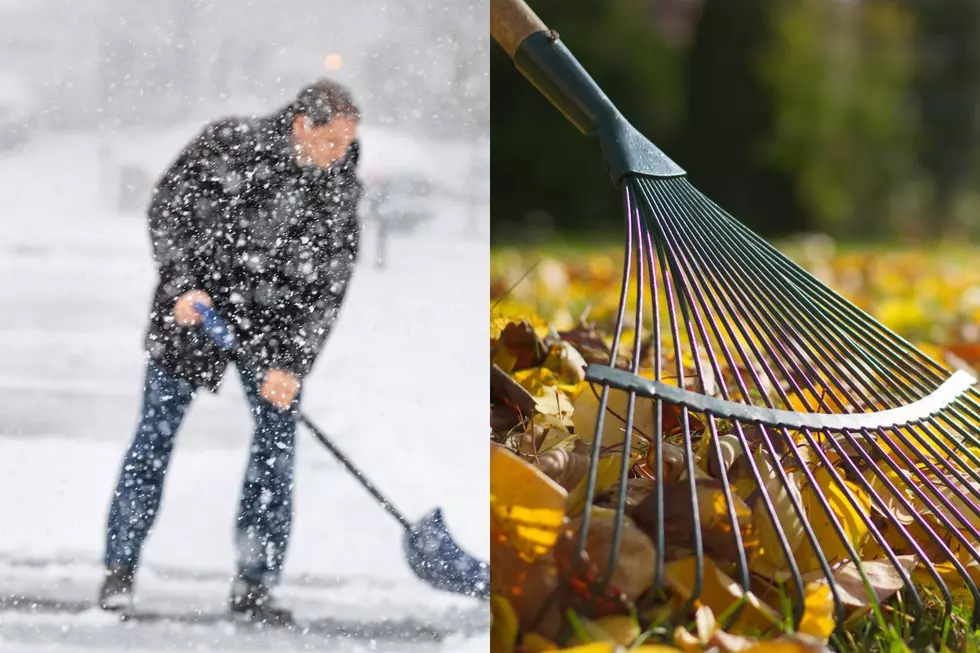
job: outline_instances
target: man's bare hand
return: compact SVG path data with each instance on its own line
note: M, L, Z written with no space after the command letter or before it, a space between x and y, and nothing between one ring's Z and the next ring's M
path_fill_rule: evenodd
M181 326L193 326L201 323L201 317L193 304L200 302L208 306L212 306L212 302L208 294L200 290L192 290L185 293L178 298L174 306L174 317L177 324Z
M289 407L299 390L300 382L296 376L287 371L279 369L270 369L267 373L264 381L260 389L260 396L280 410L284 410Z

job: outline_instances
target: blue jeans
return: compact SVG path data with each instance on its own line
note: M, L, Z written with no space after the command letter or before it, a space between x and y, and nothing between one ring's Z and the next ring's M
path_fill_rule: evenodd
M255 428L249 461L243 484L236 534L239 568L247 576L274 586L278 582L291 528L294 460L293 452L296 427L295 412L298 396L290 410L280 411L259 397L259 383L240 370L241 377L255 422ZM106 536L105 563L136 567L144 541L159 511L163 485L176 435L195 393L193 387L185 381L170 375L151 360L147 366L140 423L123 462L109 512Z

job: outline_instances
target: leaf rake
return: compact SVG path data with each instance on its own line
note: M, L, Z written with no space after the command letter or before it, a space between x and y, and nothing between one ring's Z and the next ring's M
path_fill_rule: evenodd
M616 511L609 559L588 561L586 544L593 513L585 510L575 539L573 565L563 587L575 582L583 565L594 564L593 593L616 591L609 581L617 567L627 519L646 531L654 545L653 584L636 602L641 614L663 616L665 606L675 624L686 620L720 573L742 597L724 617L730 624L756 595L768 591L791 597L793 630L799 627L810 582L825 583L832 594L838 630L862 603L885 626L881 599L900 591L904 610L913 620L924 610L923 583L942 594L946 620L967 594L972 601L972 626L980 624L980 473L980 399L971 374L947 370L812 276L699 192L679 167L631 125L561 41L522 0L491 0L491 34L521 72L581 133L598 141L608 172L624 199L626 230L623 281L609 366L590 365L585 374L599 395L596 432L577 434L591 444L586 506L604 497ZM631 454L644 449L655 477L647 497L631 504ZM596 486L600 451L610 446L611 431L623 456L619 479L611 489ZM664 479L666 437L682 442L683 466L678 479ZM607 411L612 393L626 393L625 413ZM644 332L652 341L652 363L641 365ZM630 369L614 365L621 346L631 350ZM662 604L666 588L687 601ZM624 342L624 328L633 328L632 343ZM638 436L637 420L651 425ZM681 515L688 528L676 527Z

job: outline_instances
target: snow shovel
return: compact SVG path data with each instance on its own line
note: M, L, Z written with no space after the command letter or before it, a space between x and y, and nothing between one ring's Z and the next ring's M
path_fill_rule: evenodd
M333 455L350 472L390 515L394 517L405 530L403 547L409 566L419 579L437 589L487 600L489 599L489 563L478 559L461 549L454 541L443 519L441 508L435 508L414 525L394 507L391 503L348 459L326 435L321 431L300 411L296 416ZM214 309L199 302L194 306L202 318L202 326L214 342L223 349L231 352L235 361L246 362L240 351L235 349L235 339L227 324Z

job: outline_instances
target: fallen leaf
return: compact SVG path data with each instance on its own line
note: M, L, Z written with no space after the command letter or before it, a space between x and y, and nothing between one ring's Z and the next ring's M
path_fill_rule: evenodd
M780 638L766 641L759 642L751 647L743 650L742 653L834 653L824 644L818 640L798 635L796 636L784 636Z
M641 632L639 625L633 617L616 615L600 618L595 620L581 619L582 626L593 642L610 642L625 647L631 646ZM573 638L573 643L583 644L588 642L579 642Z
M812 637L826 643L836 627L834 616L835 607L832 595L828 584L810 583L805 587L804 612L798 628L798 632Z
M493 595L490 599L491 617L490 635L491 653L513 653L515 646L519 629L517 616L509 601L505 597Z
M683 601L694 597L700 604L707 605L716 614L723 614L736 603L744 599L744 605L735 624L756 629L763 634L778 628L781 621L780 615L772 608L761 601L751 592L746 593L739 584L725 573L709 558L703 559L703 578L701 591L697 596L693 596L696 577L696 559L691 557L670 562L665 566L664 573L665 582Z
M517 617L519 628L526 627L534 619L548 597L560 587L557 565L552 551L537 557L533 562L529 562L509 544L506 538L495 532L493 523L491 524L490 575L491 595L506 598ZM545 614L535 629L540 636L553 639L557 636L562 622L560 607L553 604Z
M627 480L627 490L624 511L629 514L655 489L655 482L651 480L643 478L632 478ZM595 505L614 510L617 509L619 500L618 493L608 493L596 500Z
M518 382L496 365L492 363L490 376L491 402L495 396L501 401L514 408L522 417L529 417L533 414L536 404L532 395Z
M715 478L720 478L722 468L727 473L735 461L743 456L745 452L740 440L736 435L730 434L726 434L718 436L718 446L721 451L721 458L719 459L718 452L713 445L706 445L706 470L708 474ZM706 436L705 441L709 440Z
M555 373L565 384L576 385L585 381L585 373L587 362L574 346L568 342L561 341L552 345L542 365Z
M554 448L540 455L538 462L539 469L567 490L571 490L585 478L589 470L590 460L587 455L561 448Z
M554 545L565 518L564 507L568 492L535 467L500 445L491 444L490 469L490 493L491 525L529 562L549 551Z
M605 492L617 484L621 477L623 456L618 453L600 457L597 463L595 490L596 496ZM585 475L568 496L566 503L566 514L570 517L576 516L584 510L589 478ZM631 467L635 459L629 463Z
M490 343L492 348L501 340L503 332L509 325L525 323L531 326L534 334L540 340L546 338L550 330L548 323L544 318L522 307L508 306L501 304L495 310L491 309L490 326Z
M740 494L752 507L752 522L759 540L759 545L751 561L751 571L775 580L783 581L791 568L781 545L775 523L759 494L754 477L746 463L744 475L734 483ZM801 473L784 471L788 483L783 483L769 454L761 449L752 458L764 482L764 489L771 502L776 518L789 546L791 556L806 538L803 520L792 505L794 497L800 507L804 505L799 487Z
M626 436L626 422L628 417L629 393L621 390L610 388L602 429L601 443L604 448L622 446ZM599 409L603 387L593 386L581 393L575 401L573 419L575 431L585 442L591 443L595 438L598 421ZM645 440L650 441L657 437L656 428L656 400L637 396L634 403L633 422L633 445ZM679 426L681 410L678 406L662 402L662 433L668 433ZM689 412L691 429L696 428L701 423ZM649 379L655 378L651 371L641 371L640 376Z
M523 427L524 421L518 411L510 405L501 403L492 406L490 412L490 425L493 433L503 435L507 435L521 427Z
M743 550L751 553L756 541L749 508L736 493L732 491L732 500L739 530L742 536L742 547L737 546L734 534L734 529L720 483L713 479L696 479L695 484L695 495L692 499L689 479L664 484L663 500L664 512L663 518L665 559L670 560L686 556L693 548L695 532L695 504L700 522L700 533L705 554L725 564L735 562ZM657 509L656 493L652 492L629 513L639 527L656 542L657 536Z
M559 650L558 646L553 642L535 633L526 633L522 639L523 653L544 653L548 651L555 651Z
M686 469L686 455L683 448L668 442L662 442L661 461L661 473L666 482L677 481L684 477ZM646 462L647 467L651 472L655 473L657 464L655 447L651 445Z
M889 560L867 560L861 562L861 566L870 583L874 598L881 602L885 601L902 589L904 584L900 573ZM857 567L856 563L850 562L832 571L834 579L842 604L852 608L864 608L870 606L872 597L868 593ZM915 555L896 556L902 568L910 575L916 564L917 560ZM810 583L828 583L822 571L817 571L803 576L804 581Z
M723 630L717 622L711 608L706 605L699 605L695 612L696 635L691 633L679 625L674 631L674 641L687 653L702 653L707 650L717 653L740 653L757 643L756 639L740 635L731 634Z
M563 388L551 370L544 368L532 368L513 373L513 377L533 398L535 411L546 416L557 417L563 425L572 426L571 416L574 410L574 406L568 394L568 388Z
M510 322L501 330L496 346L497 350L506 349L514 360L511 369L518 370L538 366L544 359L548 351L532 324L526 320L518 322Z
M623 516L620 545L615 568L609 579L609 584L624 594L632 602L652 585L654 578L655 549L649 537L636 526L628 516ZM607 574L612 548L616 514L612 511L594 508L590 512L590 521L585 544L586 564L594 565L597 574L605 578ZM579 542L583 517L578 517L569 524L561 543L563 565L571 567L575 547Z
M815 480L823 492L832 511L839 521L847 537L859 555L869 535L869 530L861 515L869 515L871 502L864 490L855 484L842 479L843 485L837 483L826 468L818 468L812 471ZM808 484L801 491L807 519L815 534L824 555L830 565L850 558L845 545L832 525L830 519L820 503L813 487ZM802 574L819 569L820 565L809 541L804 539L795 552L795 557ZM848 491L854 496L860 509L856 511L846 496Z
M596 642L592 643L574 646L567 648L559 649L564 653L620 653L618 645L612 642Z

